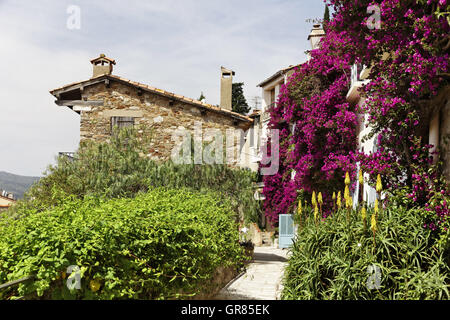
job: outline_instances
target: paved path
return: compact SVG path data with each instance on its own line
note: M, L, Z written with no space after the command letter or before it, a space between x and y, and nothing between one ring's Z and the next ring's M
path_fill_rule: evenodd
M256 247L254 251L253 259L247 267L246 272L242 275L237 277L219 292L215 299L220 300L276 300L280 298L281 289L281 282L284 270L287 260L287 250L283 250L270 247Z

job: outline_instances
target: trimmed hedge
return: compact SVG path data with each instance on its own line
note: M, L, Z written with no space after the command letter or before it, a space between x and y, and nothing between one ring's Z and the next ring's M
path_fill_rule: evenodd
M364 227L360 214L353 211L348 222L346 211L342 210L317 225L309 217L296 238L285 274L282 298L287 299L304 300L308 299L321 300L331 299L336 300L397 299L449 299L449 283L450 269L448 264L449 253L437 244L430 230L424 229L421 216L413 210L393 206L379 213L378 228L375 237L375 246L373 234L369 229L372 212L368 211L368 226ZM375 274L369 273L368 266L377 266L381 272L379 289L368 289L367 280Z
M209 290L205 283L209 283L215 271L220 267L240 268L244 259L244 253L238 242L239 237L235 214L228 201L212 193L201 193L182 189L178 190L158 188L130 199L101 200L92 198L80 200L71 195L59 206L49 210L28 215L20 219L14 219L4 214L0 221L0 284L34 274L35 280L26 282L16 287L0 290L0 297L4 299L14 299L22 297L28 299L171 299L191 297ZM64 273L71 264L81 267L81 290L68 290Z

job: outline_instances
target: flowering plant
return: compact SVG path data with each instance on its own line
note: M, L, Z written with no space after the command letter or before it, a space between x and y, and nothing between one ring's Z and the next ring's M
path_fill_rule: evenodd
M440 177L441 173L439 166L434 164L434 155L430 150L433 146L428 144L428 123L441 94L448 85L450 44L449 7L446 0L381 0L376 2L369 0L327 0L334 8L333 18L327 25L327 34L321 41L321 48L311 51L311 60L299 67L282 88L276 106L272 108L270 126L281 130L280 139L280 158L284 160L277 175L265 178L265 213L271 220L276 221L278 214L289 212L296 199L296 189L302 189L310 193L314 190L327 190L331 193L342 188L343 173L349 171L354 182L356 160L360 162L362 170L369 174L369 182L375 186L377 177L381 175L383 189L387 192L406 187L414 206L423 207L428 202L430 211L435 214L434 226L446 219L448 210L434 205L432 200L436 192L449 192L447 187ZM360 88L360 96L366 98L364 104L357 108L347 103L346 97L349 87L349 68L357 62L369 67L369 82ZM366 113L372 131L366 138L376 137L377 151L369 153L356 152L356 113ZM374 5L380 9L380 28L368 28L368 8ZM329 213L331 194L323 193L325 214ZM295 124L295 132L289 130L289 123ZM296 172L295 178L290 180L292 169Z

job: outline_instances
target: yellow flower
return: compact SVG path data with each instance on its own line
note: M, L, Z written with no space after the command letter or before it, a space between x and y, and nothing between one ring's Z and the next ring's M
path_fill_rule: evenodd
M323 193L319 192L318 197L318 202L321 206L323 203L323 201L322 194Z
M376 190L379 194L382 190L382 185L380 173L379 175L378 173L376 186Z
M317 207L316 195L315 191L313 191L311 203L313 204L311 205L315 207L316 205Z
M371 230L375 233L377 230L377 225L376 214L374 213L371 218Z
M89 284L90 289L94 292L96 292L100 289L101 285L100 281L96 280L91 280Z
M342 205L341 200L341 193L339 190L337 198L337 205L339 209L340 209Z
M345 188L344 195L344 199L350 198L350 195L349 188L347 185Z
M336 194L337 193L333 192L332 199L335 200L336 200Z
M298 204L298 210L297 210L299 215L303 214L302 213L302 201L300 200Z
M314 218L316 222L318 219L319 214L319 210L317 206L316 204L314 212Z
M361 169L359 172L359 184L361 185L365 184L364 183L363 173Z
M350 182L350 177L348 172L346 172L345 179L345 184L346 186L350 185L350 184L351 180Z
M363 221L365 221L367 218L367 214L366 209L364 206L361 210L361 216Z
M347 197L345 200L346 208L351 208L353 205L353 201L351 197Z
M377 214L378 214L379 210L379 206L378 199L375 200L374 209L374 213Z

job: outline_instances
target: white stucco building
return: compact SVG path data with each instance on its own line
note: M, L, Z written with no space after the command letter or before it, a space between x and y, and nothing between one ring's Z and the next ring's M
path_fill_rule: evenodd
M363 106L366 99L360 94L359 89L370 81L368 79L369 70L364 66L359 64L351 67L351 80L350 89L347 95L347 101L351 104L359 108ZM367 126L368 122L368 114L358 114L358 122L356 130L358 146L358 150L367 154L377 151L377 136L375 136L363 142L363 138L371 132L371 127ZM360 191L362 194L363 201L365 201L369 204L374 204L376 197L376 190L366 182L364 183L362 192L358 182L356 189L353 194L353 203L355 207L358 204ZM364 174L365 181L369 178L368 174ZM357 166L357 174L360 168L359 162Z
M428 114L423 117L420 121L424 132L425 141L434 146L429 152L434 152L437 148L440 152L440 158L443 163L444 174L448 183L450 180L450 150L449 146L450 136L450 85L441 89L437 96L427 102ZM370 81L368 77L370 73L370 69L365 66L354 64L351 70L351 84L350 89L347 95L347 100L350 104L360 107L364 105L366 97L362 96L359 90L362 86ZM358 114L357 136L358 140L358 150L367 154L377 151L377 135L363 142L363 138L369 134L372 129L368 122L368 114ZM374 203L376 198L376 192L374 188L365 183L362 191L363 201L366 201L369 205ZM356 207L358 201L359 189L359 184L353 195L353 202ZM383 55L382 59L386 59L389 55L387 53ZM365 182L368 179L368 174L365 174ZM359 163L357 167L357 172L359 172ZM435 162L439 157L435 156Z

